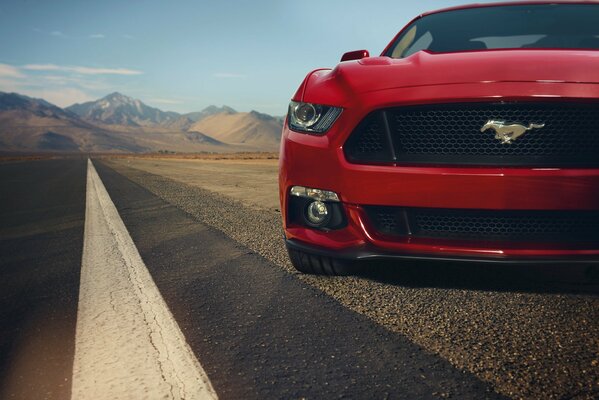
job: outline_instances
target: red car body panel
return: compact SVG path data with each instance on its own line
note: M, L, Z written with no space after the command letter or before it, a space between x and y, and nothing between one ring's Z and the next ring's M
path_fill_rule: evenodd
M487 242L441 239L388 237L377 233L367 218L362 205L488 210L599 210L599 168L545 168L390 164L380 165L367 165L348 162L343 150L344 144L356 126L371 112L378 109L409 105L502 101L539 102L597 102L599 108L599 51L585 50L556 50L516 49L475 51L435 54L422 50L404 59L376 57L342 63L333 69L316 70L308 75L294 96L292 100L341 107L344 111L328 132L321 136L295 132L286 125L283 130L280 155L280 199L286 238L330 251L369 249L382 254L391 254L465 257L492 257L502 259L537 259L562 258L599 259L599 242L580 243ZM325 231L292 224L288 217L289 189L295 185L325 189L339 193L349 223L344 229Z
M431 54L424 50L404 59L394 59L387 57L374 57L340 64L333 70L321 70L313 72L307 81L301 101L307 102L329 100L321 96L328 94L335 105L341 100L347 101L358 94L402 88L416 88L473 83L528 82L553 83L562 82L599 84L599 76L597 51L573 50L568 51L554 50L514 49L516 50L503 50L470 51L442 54ZM397 97L390 95L388 99L397 101ZM381 73L385 74L385 79L380 78ZM432 96L428 101L438 99ZM531 93L540 96L544 94Z

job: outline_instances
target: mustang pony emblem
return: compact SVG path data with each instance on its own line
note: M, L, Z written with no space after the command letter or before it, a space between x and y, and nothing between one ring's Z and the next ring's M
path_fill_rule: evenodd
M501 141L502 144L510 144L521 136L527 131L534 129L538 129L543 128L546 124L538 124L530 123L528 127L520 124L514 123L507 124L505 121L495 120L488 120L485 124L480 131L483 132L489 129L493 129L495 132L495 138Z

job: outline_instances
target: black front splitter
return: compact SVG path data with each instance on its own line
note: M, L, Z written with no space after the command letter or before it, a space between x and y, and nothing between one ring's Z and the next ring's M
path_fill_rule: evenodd
M556 258L523 258L501 257L475 257L448 255L412 254L389 253L370 247L365 247L357 249L341 250L332 250L321 247L310 245L294 239L285 239L286 248L307 253L350 261L389 261L412 260L446 262L459 262L515 265L519 264L526 265L561 264L580 264L599 265L599 259L595 258L566 257Z

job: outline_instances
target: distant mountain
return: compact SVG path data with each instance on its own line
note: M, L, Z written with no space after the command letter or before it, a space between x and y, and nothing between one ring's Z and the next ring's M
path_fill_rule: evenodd
M214 105L211 105L198 112L194 112L183 114L183 117L186 117L192 121L197 122L202 119L209 116L219 114L234 114L238 112L230 107L226 106L218 107Z
M182 115L174 112L166 112L146 105L140 101L116 92L96 101L72 105L64 110L46 101L17 94L0 92L0 151L22 151L153 152L161 150L188 152L277 151L279 143L282 121L278 118L256 112L240 113L229 107L210 106L201 111Z
M90 122L106 124L132 126L152 126L167 125L179 119L180 115L174 112L165 112L153 107L148 106L139 100L129 97L117 92L114 92L98 100L79 104L75 104L66 108L66 110L75 113L84 120Z
M42 99L36 99L14 93L0 93L0 139L2 150L13 151L91 151L129 151L134 152L146 150L142 147L110 132L81 120L76 114L62 109Z
M71 137L54 132L50 131L46 131L39 136L37 143L39 150L58 151L66 151L71 152L79 150L79 146L72 137Z
M226 144L200 132L196 132L190 131L185 134L189 141L196 143L207 144L217 146L226 146Z
M42 117L67 118L76 118L76 116L42 99L35 99L21 94L0 92L0 111L8 111L25 110L34 115Z
M249 145L267 151L276 151L279 147L282 125L281 120L266 114L264 114L254 111L247 113L221 113L208 116L198 121L189 128L189 131L197 131L208 135L213 138L225 143L241 145Z
M179 130L186 131L195 123L209 116L223 113L228 114L232 114L237 112L230 107L226 106L219 107L212 105L207 107L201 111L188 113L181 115L177 118L172 120L168 120L160 124L160 126L171 129L175 129Z

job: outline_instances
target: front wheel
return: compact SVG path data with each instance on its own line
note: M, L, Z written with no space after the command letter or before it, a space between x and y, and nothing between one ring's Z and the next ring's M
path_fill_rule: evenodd
M306 274L325 275L334 276L349 275L352 271L353 263L349 261L338 259L331 257L312 254L297 250L288 248L288 253L293 266L299 271Z

